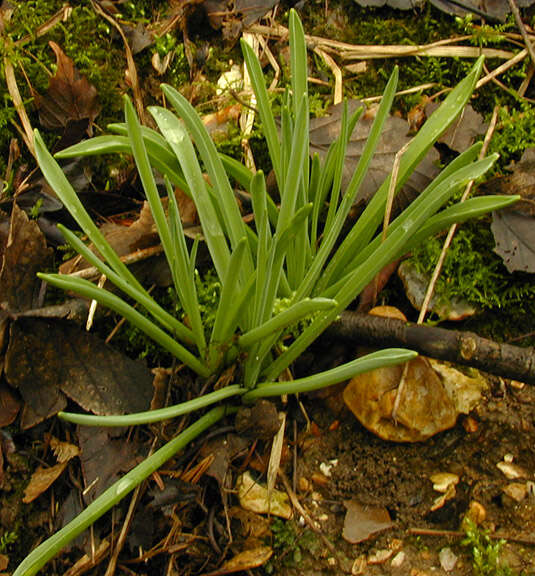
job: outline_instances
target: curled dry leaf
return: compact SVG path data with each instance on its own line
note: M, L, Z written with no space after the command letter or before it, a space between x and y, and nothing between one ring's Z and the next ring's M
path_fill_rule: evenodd
M400 442L414 442L424 440L437 433L454 426L459 414L468 412L476 406L487 383L480 377L470 378L458 370L433 360L420 356L405 364L382 368L354 377L344 390L344 401L360 422L369 430L385 440ZM375 310L370 313L393 314L386 306L386 310ZM397 411L392 414L397 401Z
M65 469L69 461L76 456L78 456L80 451L78 447L67 442L63 442L54 437L50 437L50 444L56 456L58 463L52 467L46 468L40 466L32 475L24 493L23 502L28 503L34 500L50 487Z
M232 558L224 563L218 570L211 572L207 576L221 576L227 574L250 570L261 566L267 562L271 557L273 553L272 547L266 546L260 546L252 549L241 552L237 554Z
M238 477L236 484L240 505L246 510L261 514L269 514L287 519L292 518L292 511L287 494L278 490L273 490L271 494L271 499L268 498L267 488L254 480L248 471Z

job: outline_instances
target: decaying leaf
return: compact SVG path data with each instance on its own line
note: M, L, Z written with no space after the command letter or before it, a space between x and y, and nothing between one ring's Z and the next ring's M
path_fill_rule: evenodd
M394 116L389 116L386 120L380 140L370 165L367 176L358 192L356 203L369 201L392 170L396 153L410 140L409 127L406 121ZM311 154L316 152L323 157L326 153L329 146L339 135L343 104L330 107L328 116L312 119L310 123L310 144ZM370 108L362 114L348 143L347 152L343 173L342 188L345 189L351 178L365 146L375 116L376 108ZM435 164L439 158L438 153L432 148L413 173L398 195L397 200L401 203L412 199L429 184L439 171ZM352 100L347 103L350 114L363 104L357 100Z
M5 371L8 382L19 390L31 413L23 423L23 427L29 427L65 408L66 404L65 394L84 408L97 414L118 414L148 410L152 395L152 375L143 363L132 360L109 346L93 334L82 331L78 326L66 321L27 317L20 317L11 324L9 346L6 354Z
M498 212L494 212L491 227L495 240L495 251L503 260L504 264L509 272L520 271L532 273L535 272L535 222L534 218L513 210L506 209Z
M363 7L368 7L373 8L387 6L390 8L401 10L409 10L417 8L424 4L425 0L354 0L357 4Z
M50 444L56 456L58 463L48 468L40 466L32 475L24 493L23 502L28 503L34 500L49 488L62 473L71 459L79 455L79 448L76 446L67 442L63 442L54 437L51 437Z
M445 144L452 150L461 153L467 149L480 137L486 133L488 123L484 122L483 118L479 113L475 111L471 105L466 105L457 120L451 124L443 135L439 138L438 142ZM426 116L429 117L438 107L438 103L432 102L425 107Z
M250 570L261 566L267 562L271 557L273 553L272 547L267 546L261 546L238 553L234 557L227 561L218 569L210 573L206 576L220 576L233 573Z
M80 447L80 457L86 492L84 496L86 503L90 503L111 485L121 477L123 473L128 471L138 463L137 458L142 455L142 449L139 441L127 440L124 435L124 430L109 428L100 428L81 426L77 429Z
M430 276L418 270L414 263L409 259L402 262L398 268L398 275L403 284L407 298L416 310L420 310L423 304L424 300L430 280ZM433 312L439 316L442 320L457 321L462 320L477 313L477 308L467 301L456 297L451 298L446 301L434 295L429 303L428 310Z
M50 41L49 44L56 56L56 74L50 78L46 96L35 95L41 125L45 128L53 130L61 129L66 130L69 126L82 133L86 131L91 136L91 124L99 113L96 88L85 77L80 75L73 62L55 42Z
M7 426L13 423L20 409L21 404L19 399L15 395L14 391L4 382L0 382L0 428Z
M505 0L463 0L464 5L480 10L491 18L504 21L507 15L510 11L510 4ZM433 5L442 11L452 15L462 16L472 13L468 10L460 7L459 5L448 0L430 0ZM533 5L533 0L515 0L519 7L527 7Z
M233 459L239 454L248 448L248 440L236 434L230 434L215 438L205 443L199 452L202 457L212 456L213 460L207 469L206 474L216 479L219 484L223 488L226 475L229 467Z
M388 510L384 507L378 507L366 506L353 499L344 501L344 505L347 510L344 521L343 534L343 538L352 544L362 542L393 526Z
M6 302L8 307L12 311L24 311L32 308L36 302L41 281L35 276L37 272L46 268L52 252L47 248L46 241L36 222L29 219L25 212L14 203L12 209L8 240L4 252L3 264L0 273L0 301Z
M354 377L344 390L344 401L360 422L369 430L385 440L400 442L413 442L422 441L437 433L454 426L459 414L468 412L475 407L485 386L484 380L479 376L471 378L455 369L424 357L420 355L406 364L382 368Z
M246 510L261 514L269 514L287 519L292 518L292 511L287 494L278 490L274 490L271 494L271 499L268 498L267 488L254 480L248 471L238 477L236 484L240 505Z

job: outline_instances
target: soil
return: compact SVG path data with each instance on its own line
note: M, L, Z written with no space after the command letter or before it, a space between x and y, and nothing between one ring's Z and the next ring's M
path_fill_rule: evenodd
M291 573L313 575L337 573L341 569L347 569L347 562L362 555L371 556L376 550L395 550L385 563L366 566L364 574L444 574L461 575L473 573L470 549L461 545L462 537L447 532L459 530L463 519L475 502L481 504L486 516L480 527L509 540L501 552L512 570L528 574L535 573L534 537L535 519L535 499L532 494L517 502L504 493L504 488L516 480L508 480L495 464L512 455L514 463L525 469L531 479L535 470L535 454L533 450L535 435L533 404L535 397L533 388L526 386L519 389L499 381L473 414L451 430L438 435L423 443L399 444L383 441L362 427L336 397L329 399L330 410L325 410L325 402L313 403L310 414L320 431L304 440L304 448L298 462L298 475L311 480L311 487L322 496L315 500L316 517L323 515L322 530L332 540L335 549L342 559L340 567L329 567L330 551L323 549L327 557L320 569L320 557L311 555L311 565L306 570L302 563ZM351 545L341 538L345 513L344 501L353 499L369 507L386 507L393 522L393 527L363 543ZM455 496L439 509L430 511L439 493L434 491L430 476L438 472L452 472L460 477ZM452 571L446 572L441 567L438 554L445 547L451 547L459 559ZM320 473L320 463L334 463L329 479ZM405 560L400 566L392 565L392 558L404 551ZM335 421L341 422L336 429L329 431Z

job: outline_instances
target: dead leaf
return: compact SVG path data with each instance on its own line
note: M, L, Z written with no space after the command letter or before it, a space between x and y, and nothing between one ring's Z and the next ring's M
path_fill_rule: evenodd
M79 455L80 451L79 447L69 442L61 441L55 437L51 436L50 439L50 445L58 463L62 463L67 462L71 459Z
M535 272L535 233L534 218L523 214L514 210L505 209L494 213L491 228L496 244L494 250L503 260L504 264L509 272L520 271L532 273Z
M218 437L210 440L203 445L200 451L201 457L212 457L212 461L206 471L206 474L216 479L221 487L225 486L225 479L231 462L241 453L247 450L248 444L247 439L235 434L229 434L222 437Z
M354 377L346 387L343 394L344 401L360 422L369 430L383 439L398 442L415 442L424 440L437 433L454 426L460 413L466 413L473 409L479 400L486 383L479 375L472 379L452 367L424 357L419 356L405 364L382 368ZM390 307L379 307L369 312L390 317L395 316L399 318L399 310L394 314ZM395 418L393 414L396 398L398 403Z
M6 570L8 566L9 562L9 558L7 555L1 554L0 555L0 570Z
M386 121L375 153L369 167L368 173L356 197L356 203L369 201L390 173L392 169L396 153L410 140L409 127L406 121L394 116L389 116ZM312 119L310 123L310 135L311 153L316 152L322 157L326 154L329 146L339 135L343 104L339 104L329 109L329 116ZM345 189L351 178L364 149L375 115L376 108L370 108L362 114L348 144L346 158L343 171L342 189ZM438 172L436 163L440 157L433 147L418 166L397 196L397 203L398 207L411 200L431 182ZM364 104L357 100L349 100L348 109L349 115Z
M287 519L292 518L292 511L287 494L278 490L273 490L270 500L268 497L267 488L254 480L248 471L238 477L236 484L240 505L246 510L261 514L269 514Z
M535 216L535 148L529 148L524 151L520 160L508 166L507 169L510 170L510 174L493 178L484 183L479 187L479 191L487 194L520 195L521 199L514 205L514 210L528 216Z
M492 19L496 19L503 22L510 11L509 3L505 0L464 0L465 4L480 10ZM432 5L442 11L455 16L465 16L471 12L462 8L448 0L430 0ZM517 5L521 8L531 6L534 0L516 0Z
M11 388L4 382L0 382L0 428L8 426L14 422L20 409L21 403Z
M138 457L142 457L146 452L138 441L131 440L127 441L124 435L124 430L119 429L82 426L77 428L80 447L80 458L86 491L84 498L87 504L91 502L121 477L124 472L128 471L136 465Z
M9 347L6 354L5 372L9 383L19 390L30 411L24 423L25 429L65 408L67 395L85 409L101 415L129 413L148 410L152 395L152 374L143 363L133 360L113 349L93 334L82 331L79 327L67 321L25 317L20 317L11 324Z
M427 274L417 269L414 263L410 259L402 262L398 268L398 275L403 284L407 298L416 310L420 310L422 306L427 290L429 284L430 278ZM457 297L453 297L445 301L434 294L429 304L428 309L438 315L442 320L459 321L476 314L477 308L467 301Z
M363 7L367 7L374 8L380 7L387 6L393 9L404 10L410 10L422 6L425 0L354 0L357 4Z
M261 546L238 553L234 557L227 561L217 570L205 575L206 576L219 576L248 570L259 567L266 563L271 557L273 553L272 547L267 546Z
M451 124L443 135L439 138L438 142L445 144L452 150L461 153L470 147L478 138L486 133L488 125L480 114L474 110L471 105L467 105L463 110L455 122ZM428 117L439 107L438 103L432 102L425 107L426 116Z
M36 276L37 272L46 268L52 252L47 248L46 241L36 222L30 220L23 210L19 208L17 204L13 204L8 240L5 248L3 262L0 274L0 301L6 302L11 311L23 311L33 308L36 303L41 282Z
M50 78L47 92L45 96L34 94L36 105L38 109L40 122L43 127L52 130L62 130L63 134L60 148L65 147L82 139L84 134L92 137L92 124L100 110L97 100L97 90L85 77L80 75L73 62L55 42L50 41L49 44L56 56L56 74Z
M48 468L39 467L32 475L29 483L24 492L24 496L22 500L25 503L30 503L48 489L63 472L67 466L67 462L62 462Z
M355 500L347 500L343 502L347 510L344 521L343 534L343 538L350 543L354 544L365 541L379 533L392 527L393 524L386 508L380 507L365 506Z

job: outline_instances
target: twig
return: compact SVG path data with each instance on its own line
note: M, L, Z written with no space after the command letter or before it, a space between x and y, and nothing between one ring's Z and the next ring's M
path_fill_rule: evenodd
M5 56L4 59L4 69L7 87L15 108L22 124L24 131L21 135L31 154L35 157L35 152L33 136L33 130L28 116L26 112L22 98L19 91L13 67L9 57Z
M533 347L525 348L496 342L481 337L474 333L457 331L423 325L416 325L396 319L345 311L324 333L327 339L340 339L349 344L364 344L375 347L407 347L427 356L477 368L496 375L535 385L535 351Z
M342 102L343 96L343 78L341 69L330 55L317 46L314 50L324 61L331 71L334 77L335 83L334 87L333 104L336 105Z
M39 26L30 34L26 35L15 42L14 45L18 47L45 35L60 22L66 22L71 16L73 8L67 4L66 4L46 22Z
M447 252L457 229L458 225L457 222L450 227L442 248L439 258L431 276L417 322L417 324L422 324L426 314L435 289L436 283L442 270ZM491 120L478 158L482 159L486 155L490 142L494 133L498 117L499 106L495 106ZM474 182L472 179L467 185L459 203L463 203L468 197L473 187Z
M348 60L354 59L395 58L407 56L430 56L453 57L476 58L482 55L492 58L509 59L515 55L511 52L506 50L453 45L457 42L469 40L472 36L468 35L441 40L431 44L411 46L403 45L356 45L311 35L305 35L305 39L309 48L313 50L317 47L340 56ZM284 38L288 36L288 29L280 25L271 27L260 25L255 25L250 28L251 32L258 33L270 37Z
M462 531L444 530L425 528L409 528L408 533L412 535L434 536L439 537L449 537L458 538L465 537L466 533ZM530 536L514 535L501 531L488 534L489 538L496 540L505 540L530 545L535 545L535 538Z
M527 49L532 62L535 66L535 51L532 44L525 27L520 14L517 4L515 0L508 0L509 5L521 34Z
M523 60L528 54L527 49L524 49L518 53L511 58L506 62L495 69L477 82L475 88L477 90L492 80L512 67Z

